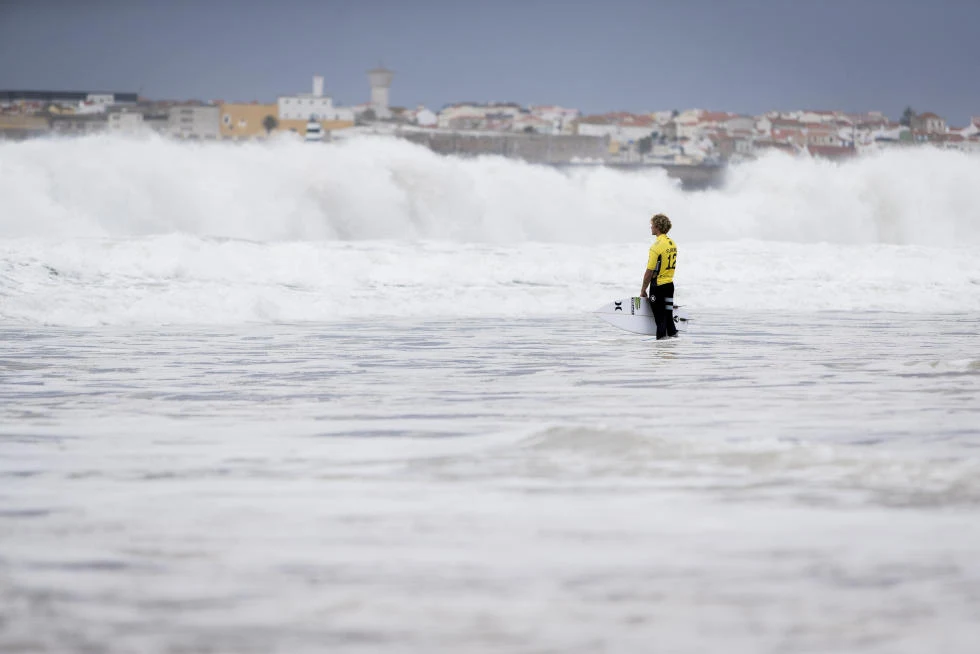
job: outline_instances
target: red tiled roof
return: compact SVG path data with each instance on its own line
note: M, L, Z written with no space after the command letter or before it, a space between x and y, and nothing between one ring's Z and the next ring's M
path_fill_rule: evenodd
M697 119L699 123L713 123L724 122L733 118L737 117L737 114L732 114L728 112L707 111L699 115Z
M930 112L925 113L917 115L919 119L941 119L941 117L934 113Z
M647 116L630 116L617 121L623 126L634 126L643 127L652 126L656 124L655 120Z
M618 112L609 112L600 116L606 120L608 124L615 124L621 126L640 126L644 127L656 124L656 121L648 115L641 115L620 111Z
M771 133L772 138L775 140L785 140L791 138L799 138L802 136L802 132L798 130L790 130L776 129L774 128Z

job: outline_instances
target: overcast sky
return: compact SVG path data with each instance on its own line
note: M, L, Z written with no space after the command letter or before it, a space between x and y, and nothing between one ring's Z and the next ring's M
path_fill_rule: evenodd
M148 98L270 102L278 95L310 91L312 74L323 74L327 92L342 106L368 101L367 70L381 63L395 71L390 100L394 106L426 105L434 109L456 101L512 101L524 104L557 104L595 113L616 110L643 111L700 108L757 114L770 109L809 109L879 110L896 119L906 105L937 112L957 126L980 114L980 0L611 0L587 2L576 0L415 0L198 0L0 0L0 89L137 91Z

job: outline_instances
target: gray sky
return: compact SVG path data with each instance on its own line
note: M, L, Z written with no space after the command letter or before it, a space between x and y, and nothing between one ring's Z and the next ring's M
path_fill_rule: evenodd
M342 106L368 101L367 70L381 63L397 72L391 90L392 105L439 107L455 101L514 101L523 104L560 104L593 113L615 110L642 111L699 108L757 113L770 109L809 109L880 110L896 119L906 105L937 112L959 127L980 112L980 3L976 0L652 0L560 1L550 0L326 0L236 1L0 0L0 89L43 89L137 91L153 99L222 99L228 101L272 101L277 95L309 91L313 73L324 74L327 92Z

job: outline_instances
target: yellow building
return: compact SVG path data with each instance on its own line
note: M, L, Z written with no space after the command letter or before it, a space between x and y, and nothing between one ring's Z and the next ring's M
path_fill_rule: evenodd
M220 104L219 109L220 135L222 139L239 140L257 138L264 138L268 135L263 123L268 115L277 119L277 106L273 104L260 104L256 103L244 104L236 103L234 104Z
M308 121L294 120L285 120L280 122L279 131L294 131L305 138ZM355 126L353 121L333 120L322 120L318 121L325 135L332 130L344 129Z
M44 134L50 131L50 127L49 122L46 118L38 116L18 115L0 115L0 140L22 140L30 137Z
M279 120L278 113L278 108L276 104L259 104L255 103L247 104L220 104L220 133L222 139L240 140L258 138L265 138L269 135L264 125L267 115L275 118L278 124L271 132L282 131L292 131L305 138L308 121L296 120ZM333 120L318 121L325 133L331 130L348 128L354 125L353 121Z

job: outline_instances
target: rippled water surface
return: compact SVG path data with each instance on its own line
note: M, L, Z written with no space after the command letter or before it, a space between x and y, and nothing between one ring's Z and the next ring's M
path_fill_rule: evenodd
M973 652L980 636L980 315L912 316L884 313L731 317L721 313L698 315L680 339L660 343L613 329L588 315L565 320L461 319L215 327L73 329L0 327L0 648L5 652L640 652Z

